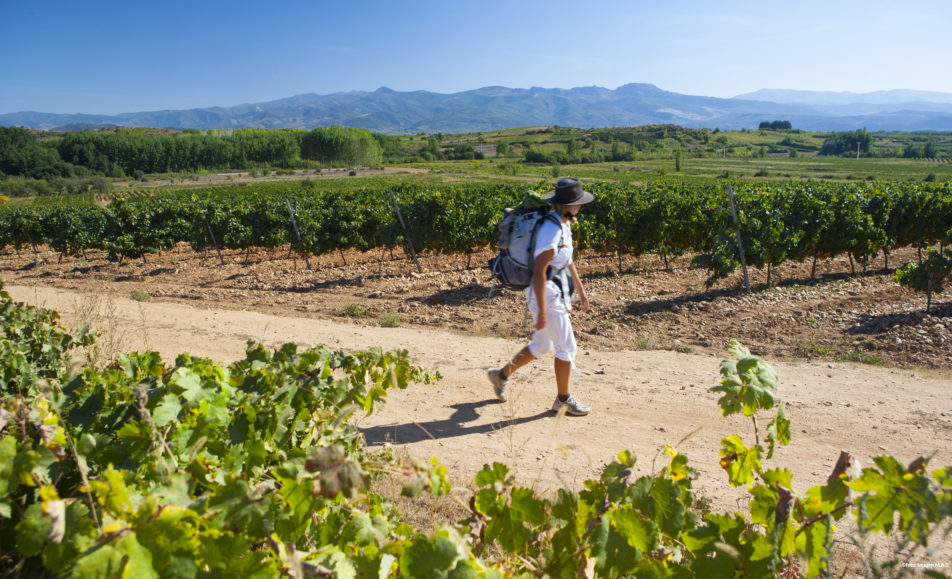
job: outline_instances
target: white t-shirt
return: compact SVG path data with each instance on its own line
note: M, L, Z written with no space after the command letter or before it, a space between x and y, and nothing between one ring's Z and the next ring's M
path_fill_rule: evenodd
M559 219L559 227L551 219L545 219L537 232L534 256L535 259L542 253L548 250L556 250L549 265L555 269L561 269L572 263L572 257L573 247L571 230L569 224Z
M558 225L548 218L544 220L536 234L534 258L538 258L540 254L548 250L556 250L548 266L554 269L564 268L572 263L573 245L570 224L560 220ZM561 297L561 289L550 279L545 285L547 298ZM532 284L524 290L531 304L534 304L535 298Z

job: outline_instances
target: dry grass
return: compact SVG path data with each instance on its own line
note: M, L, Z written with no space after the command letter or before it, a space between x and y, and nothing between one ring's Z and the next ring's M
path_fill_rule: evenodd
M87 286L72 304L73 318L77 325L84 325L98 332L96 342L87 348L84 354L87 362L91 365L102 367L107 365L114 360L122 353L128 350L127 346L129 334L128 326L117 313L118 308L112 292L108 291L105 282L99 282L99 284ZM140 305L139 309L140 323L140 331L146 334L146 343L148 343L145 309Z
M382 477L373 482L370 490L393 503L400 512L404 522L423 533L431 535L435 527L458 524L470 517L469 498L476 490L472 483L467 487L454 487L450 494L438 497L425 493L416 498L403 497L402 490L408 478L394 474ZM412 462L406 447L394 447L393 452L398 460L408 463Z
M900 533L894 533L888 537L881 534L871 534L861 538L856 531L842 533L835 539L830 558L832 575L836 577L880 577L923 576L925 571L929 569L947 574L952 561L952 544L949 540L952 526L947 522L934 527L928 541L930 548L921 547Z

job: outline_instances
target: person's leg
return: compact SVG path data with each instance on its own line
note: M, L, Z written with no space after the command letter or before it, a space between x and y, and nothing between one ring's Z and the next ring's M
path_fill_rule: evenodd
M530 342L513 357L508 364L498 369L499 377L502 380L506 380L516 371L530 362L545 355L553 349L553 336L557 335L552 333L553 323L553 316L549 315L546 327L541 330L533 330L532 336ZM537 312L534 307L529 307L532 314L533 325L535 322Z
M566 413L575 416L585 416L591 411L591 407L582 403L570 393L570 377L574 366L573 362L577 353L577 344L568 314L565 310L561 310L553 325L559 329L558 335L554 337L555 361L554 368L558 395L551 410L558 412L564 408Z
M549 313L546 327L541 330L534 330L530 342L513 357L510 362L501 368L495 368L488 370L488 377L493 387L497 399L504 402L508 400L508 379L516 371L533 360L545 355L553 349L553 332L553 315ZM534 299L530 299L528 304L534 327L538 313Z
M577 344L571 322L567 311L559 305L554 310L556 315L552 316L550 321L553 329L553 348L555 352L555 360L554 364L557 392L561 397L568 395L573 362L577 353Z
M557 389L557 393L563 396L569 394L569 386L572 366L572 362L555 358L554 364Z
M528 346L526 346L515 355L509 363L501 368L501 375L504 379L508 379L514 372L536 358L530 350Z
M591 411L591 407L586 405L581 402L573 395L569 393L569 385L571 372L573 368L573 362L556 357L555 362L555 370L558 394L552 408L553 411L560 412L564 408L567 414L575 416L582 416L586 415Z
M552 340L544 329L540 331L534 331L532 341L515 355L505 366L488 370L488 378L492 385L497 399L503 402L508 401L508 381L510 376L521 367L547 353L552 349Z
M536 358L528 345L515 355L509 363L501 368L490 369L488 372L488 377L493 386L497 399L504 402L508 400L508 380L512 373Z

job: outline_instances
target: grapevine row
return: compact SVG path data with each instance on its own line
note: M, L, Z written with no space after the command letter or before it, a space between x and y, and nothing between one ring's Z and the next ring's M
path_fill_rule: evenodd
M304 189L202 190L164 193L149 197L115 199L106 206L70 205L0 207L0 248L45 244L64 255L79 255L87 249L101 249L117 260L142 257L187 242L198 252L217 244L231 249L272 248L288 244L296 251L316 255L350 249L393 248L409 242L421 253L470 253L491 246L497 235L494 227L504 208L517 203L525 189L517 186L483 184L439 187L392 187L407 229L397 219L389 189L379 185L322 192ZM768 270L790 260L800 261L845 255L864 266L882 252L886 268L890 251L904 246L926 247L943 239L952 227L952 184L837 185L813 183L736 183L738 224L748 263ZM735 228L725 190L719 185L619 185L594 183L588 186L597 197L581 214L577 247L626 256L695 254L693 265L709 270L709 285L733 272L739 264Z

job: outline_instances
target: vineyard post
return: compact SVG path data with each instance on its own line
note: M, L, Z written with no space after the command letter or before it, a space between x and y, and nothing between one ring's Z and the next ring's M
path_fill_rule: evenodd
M747 266L743 248L740 227L734 199L734 195L731 185L727 183L727 189L729 197L732 213L740 259L743 270L746 290L749 292L751 290Z
M927 281L927 315L931 314L931 307L932 295L934 287L934 280L930 271L930 275Z
M206 226L219 257L221 265L225 265L225 263L219 246L216 240L209 222L206 220L205 222Z
M34 256L34 264L35 266L38 262L38 251L35 242L34 242L32 237L28 233L27 236L33 250ZM921 248L920 250L920 262L921 260Z
M407 242L413 259L418 269L418 273L422 273L422 269L418 261L410 238L397 201L391 188L389 192L395 208L396 213L402 228L407 235Z
M310 270L309 259L308 261L307 252L303 249L303 244L296 221L294 213L290 203L289 199L286 198L286 203L289 210L290 215L292 223L294 229L299 242L302 244L302 251L306 265L306 269Z

